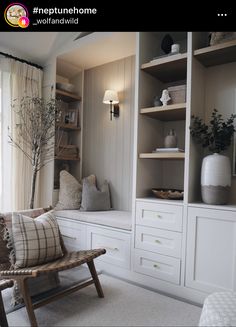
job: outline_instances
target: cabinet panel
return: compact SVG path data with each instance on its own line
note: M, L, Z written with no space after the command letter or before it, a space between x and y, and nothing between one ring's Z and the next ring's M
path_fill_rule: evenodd
M87 232L87 239L89 248L105 248L107 252L104 256L99 257L97 260L116 265L125 268L130 269L130 234L94 227L88 227Z
M170 257L152 253L140 250L135 250L134 267L135 271L146 275L173 283L178 285L180 281L180 260L175 258Z
M153 252L171 256L178 258L180 258L181 254L181 248L182 234L177 232L167 231L159 229L147 227L140 226L136 226L135 247L141 249Z
M235 212L197 208L189 208L188 211L187 254L186 269L186 286L188 286L209 293L220 290L236 290L236 216Z
M140 225L147 226L175 231L182 232L182 213L183 211L182 206L169 205L161 204L149 203L137 201L136 208L136 223Z
M70 220L66 220L58 218L57 217L57 221L64 241L66 247L68 251L77 251L87 249L86 238L86 225L77 222L75 223Z

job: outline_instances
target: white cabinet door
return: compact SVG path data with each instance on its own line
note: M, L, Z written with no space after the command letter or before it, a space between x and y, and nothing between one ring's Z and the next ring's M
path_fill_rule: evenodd
M181 251L182 233L170 231L148 227L136 225L135 247L139 249L149 251L179 258L181 257Z
M188 208L188 215L187 249L186 272L186 286L208 293L224 290L236 290L236 213L232 211L227 211L198 208Z
M87 249L86 238L86 225L83 224L78 222L73 222L72 220L68 219L57 218L58 224L66 247L68 251L74 251L85 250Z
M136 272L166 281L179 285L180 279L180 259L175 258L163 255L153 253L136 249L135 250L134 265L134 269Z
M182 214L183 210L182 206L151 203L137 201L136 206L136 224L144 226L157 228L174 231L182 232Z
M118 231L111 230L104 228L88 226L87 231L87 244L88 248L94 248L92 249L101 248L106 248L106 254L98 258L97 260L105 262L110 264L129 269L130 267L130 260L131 238L131 234L125 233Z

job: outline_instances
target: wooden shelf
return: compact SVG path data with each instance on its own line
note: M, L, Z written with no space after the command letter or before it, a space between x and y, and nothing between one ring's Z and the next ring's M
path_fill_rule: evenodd
M213 46L205 47L194 51L194 55L198 61L200 61L204 66L208 67L217 65L224 64L235 61L236 55L236 40L232 40L227 42L218 44Z
M57 128L64 130L69 130L80 131L81 129L81 127L75 127L72 125L68 124L64 124L62 125L56 125Z
M173 104L165 106L159 106L155 107L143 108L140 110L140 114L143 114L156 119L163 121L170 121L183 120L185 119L186 109L186 103L180 103L176 104Z
M182 53L184 54L178 54L165 57L158 59L156 59L148 63L141 65L141 69L156 77L163 82L169 82L173 81L186 79L187 69L187 53Z
M53 159L58 160L74 161L80 161L80 158L76 158L64 157L56 157Z
M60 99L65 102L68 102L81 101L81 97L75 94L64 91L57 89L56 90L56 95L57 99Z
M162 153L164 152L159 153L155 152L156 153L140 153L139 156L140 159L184 159L185 157L185 153L183 152L168 152Z

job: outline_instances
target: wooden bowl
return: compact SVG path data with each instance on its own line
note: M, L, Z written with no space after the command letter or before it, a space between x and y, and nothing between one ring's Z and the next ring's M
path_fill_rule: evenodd
M165 199L182 200L184 195L184 191L183 190L171 189L152 189L153 194L158 198Z

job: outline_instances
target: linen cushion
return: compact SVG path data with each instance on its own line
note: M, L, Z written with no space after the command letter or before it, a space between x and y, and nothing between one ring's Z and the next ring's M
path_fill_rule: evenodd
M29 217L17 213L13 213L12 222L12 231L14 244L15 256L15 268L29 267L52 261L63 256L63 253L60 242L60 234L59 229L54 213L51 211L33 219Z
M105 181L101 187L101 190L97 189L96 185L92 184L92 183L85 179L83 182L82 196L81 209L79 210L86 211L94 211L109 210L111 209L110 198L109 186L107 181Z
M80 208L82 191L82 186L77 180L77 179L68 172L66 170L62 170L60 173L60 185L59 196L59 200L55 208L57 210L63 210L78 209Z

